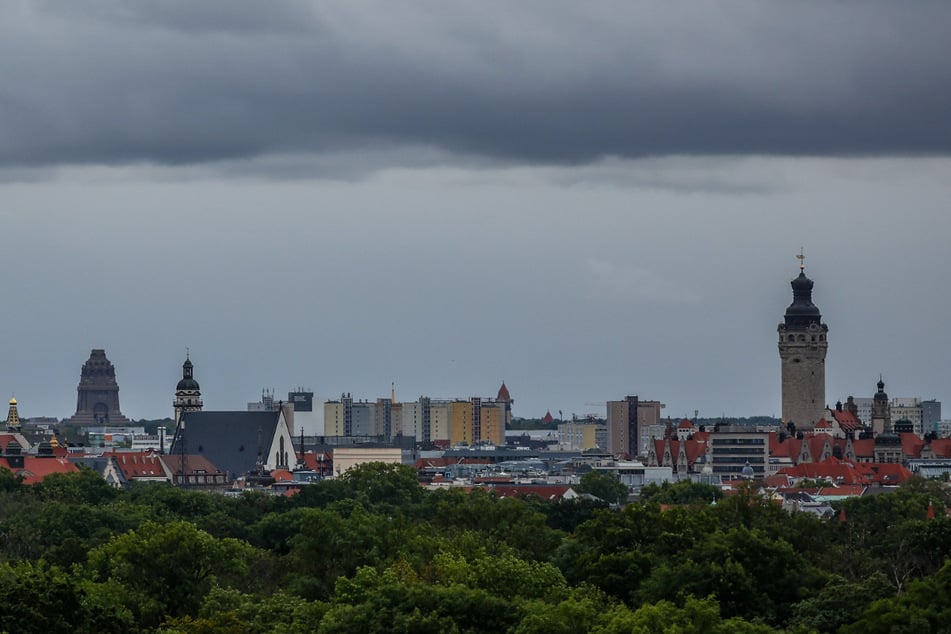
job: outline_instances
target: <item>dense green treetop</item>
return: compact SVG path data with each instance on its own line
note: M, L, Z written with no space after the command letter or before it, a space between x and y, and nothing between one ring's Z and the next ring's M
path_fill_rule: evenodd
M168 634L339 632L770 632L939 632L951 621L951 520L941 510L928 520L928 503L942 510L950 500L944 483L914 480L896 491L838 502L847 520L821 520L806 514L789 514L748 486L711 504L718 491L688 482L644 488L643 500L612 509L605 502L501 498L484 489L428 491L420 487L411 468L370 463L341 478L309 485L291 498L252 493L233 498L150 484L114 491L90 471L49 477L40 486L29 486L0 471L0 632L164 632ZM610 474L592 473L579 488L607 498L620 496L622 485Z

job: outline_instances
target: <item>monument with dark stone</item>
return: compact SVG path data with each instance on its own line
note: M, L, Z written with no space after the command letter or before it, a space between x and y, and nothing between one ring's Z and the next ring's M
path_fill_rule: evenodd
M118 387L114 366L107 358L103 349L93 349L89 358L83 365L79 382L76 413L66 421L68 424L90 426L96 425L115 426L129 425L131 421L122 414L119 405Z

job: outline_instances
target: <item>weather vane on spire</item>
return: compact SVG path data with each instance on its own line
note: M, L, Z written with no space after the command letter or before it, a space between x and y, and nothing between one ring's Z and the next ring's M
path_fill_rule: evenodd
M803 249L801 246L800 253L801 254L797 254L796 257L800 262L800 270L804 272L804 261L805 257L804 254Z

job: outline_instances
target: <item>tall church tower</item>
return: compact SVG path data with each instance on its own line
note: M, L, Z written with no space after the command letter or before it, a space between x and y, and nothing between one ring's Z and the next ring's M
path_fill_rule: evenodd
M783 322L778 327L779 340L778 344L782 373L782 423L794 422L798 430L805 431L812 430L816 422L822 418L825 407L825 359L827 351L827 325L821 322L820 310L812 303L813 281L804 275L804 257L800 253L800 275L792 281L793 301L786 311Z
M199 383L194 379L193 372L193 365L187 353L186 359L183 365L183 377L178 383L176 388L174 404L175 418L175 423L177 428L183 413L193 411L201 411L203 406Z

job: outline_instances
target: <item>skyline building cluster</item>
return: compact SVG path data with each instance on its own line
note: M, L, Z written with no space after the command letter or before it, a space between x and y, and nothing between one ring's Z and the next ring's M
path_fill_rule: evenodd
M495 397L437 398L422 396L413 401L398 402L393 384L390 396L369 401L356 399L348 392L338 398L322 399L302 387L288 393L287 401L275 401L273 390L263 392L260 402L248 403L248 411L266 411L286 407L292 431L312 436L379 437L383 438L414 437L420 442L452 445L505 444L505 430L512 421L513 400L504 381ZM792 299L777 329L782 403L782 425L807 432L836 419L835 411L847 410L873 434L896 431L895 423L920 437L930 433L949 435L951 425L941 422L940 401L900 397L889 400L880 379L877 392L870 398L848 396L831 408L826 402L825 370L829 329L812 297L815 282L805 275L804 258L800 252L799 275L791 281ZM669 433L670 421L662 419L663 402L630 396L605 402L604 429L591 429L585 420L564 423L562 444L587 448L596 446L619 455L645 455L652 441ZM64 423L79 426L125 426L132 422L121 412L115 368L101 348L95 348L82 367L77 393L76 412ZM173 420L177 426L185 412L202 411L203 399L190 356L187 352L173 400Z

